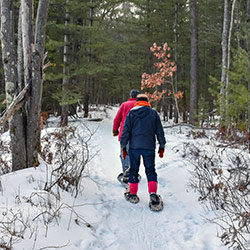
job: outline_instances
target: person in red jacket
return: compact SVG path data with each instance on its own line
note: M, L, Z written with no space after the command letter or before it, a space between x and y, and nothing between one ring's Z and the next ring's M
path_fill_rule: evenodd
M139 93L139 91L133 88L130 92L130 97L127 101L122 103L114 119L113 124L113 136L118 136L118 140L120 141L123 129L123 127L126 117L128 113L134 106L137 100L137 96ZM124 160L121 152L120 156L122 167L123 172L122 173L118 175L118 180L121 181L126 184L128 183L129 174L130 162L129 157L126 157Z

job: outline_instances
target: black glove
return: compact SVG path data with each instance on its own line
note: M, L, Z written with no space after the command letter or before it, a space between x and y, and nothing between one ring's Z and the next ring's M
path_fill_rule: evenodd
M119 131L117 131L113 130L113 136L118 136L119 135Z

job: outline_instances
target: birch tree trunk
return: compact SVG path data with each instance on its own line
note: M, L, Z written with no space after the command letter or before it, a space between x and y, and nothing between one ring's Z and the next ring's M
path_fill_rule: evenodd
M224 104L225 91L226 83L226 75L227 61L227 57L228 43L227 45L228 39L228 30L229 26L228 17L228 4L229 4L228 0L224 0L224 5L223 24L223 28L221 40L222 56L221 81L223 84L220 90L221 97L220 104L220 115L222 120L226 119L225 118L224 115L225 111Z
M191 38L190 67L190 106L189 123L194 124L196 120L196 114L198 106L198 46L197 17L197 0L190 0L190 13L191 33Z
M23 51L24 71L24 79L25 85L27 85L31 79L32 72L31 65L31 57L33 46L34 39L33 28L33 20L32 16L33 10L33 0L21 0L21 19L22 35Z
M38 153L40 150L40 116L41 104L43 81L43 65L44 57L45 37L47 17L49 2L49 0L40 0L37 11L34 42L34 47L31 58L32 64L32 76L31 95L28 101L27 116L27 163L28 167L34 166L38 164Z
M224 7L223 24L222 39L221 43L222 49L222 63L221 78L221 82L225 83L226 81L226 71L225 71L227 64L227 51L228 45L227 47L228 35L228 23L229 25L228 18L228 0L224 0ZM221 89L221 94L224 94L224 90L225 86L224 85Z
M9 106L13 99L18 93L18 88L17 69L16 64L17 60L17 56L15 48L15 43L13 29L13 0L1 0L1 32L2 54L2 58L4 67L5 83L7 106ZM13 116L10 121L10 131L12 151L12 169L13 171L27 167L26 166L26 148L24 124L23 116L21 111L17 111Z

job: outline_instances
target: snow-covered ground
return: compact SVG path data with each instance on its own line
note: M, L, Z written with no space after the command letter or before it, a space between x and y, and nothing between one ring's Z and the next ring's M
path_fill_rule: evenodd
M23 228L23 237L13 243L13 250L40 250L44 249L91 250L101 249L114 250L125 250L129 249L142 250L221 250L228 249L222 245L217 235L216 225L205 220L211 216L203 209L198 201L198 196L188 185L190 177L189 171L194 167L184 160L178 151L186 141L191 139L187 138L185 131L180 135L178 127L165 129L165 134L167 142L163 159L156 157L156 162L158 177L158 191L164 202L164 210L158 213L151 211L148 206L149 198L145 173L143 165L141 165L140 172L142 179L139 185L138 195L141 201L137 204L132 204L126 201L123 194L125 189L118 182L116 178L121 171L121 165L119 157L120 148L116 137L112 137L112 127L113 119L118 109L107 109L108 115L102 122L95 122L84 119L71 123L76 126L83 122L91 129L98 128L90 143L91 150L98 153L88 165L84 174L86 176L82 182L82 191L76 199L66 192L61 191L61 196L55 208L50 210L55 212L55 219L46 227L42 221L49 218L44 207L49 205L46 199L50 199L52 205L55 198L42 191L46 178L46 167L43 163L35 169L28 169L0 176L0 233L0 239L3 238L3 221L10 220L9 231L11 230ZM13 222L10 218L18 218L20 222Z

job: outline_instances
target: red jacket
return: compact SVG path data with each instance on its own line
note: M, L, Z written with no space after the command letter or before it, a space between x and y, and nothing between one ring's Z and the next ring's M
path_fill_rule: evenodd
M127 101L123 103L122 103L117 113L115 119L114 117L113 127L113 131L117 131L119 130L119 135L118 140L120 141L123 129L123 127L126 117L128 113L134 106L134 103L135 105L137 99L135 98L131 98ZM120 127L120 131L119 128L119 126Z

